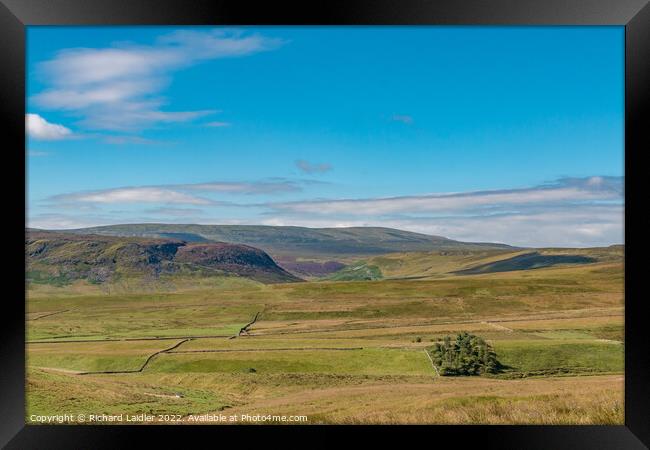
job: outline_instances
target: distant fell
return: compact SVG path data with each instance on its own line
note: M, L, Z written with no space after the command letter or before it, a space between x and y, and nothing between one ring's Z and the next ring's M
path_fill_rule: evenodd
M359 256L367 256L398 252L446 250L512 249L509 245L488 243L470 243L457 241L442 237L382 227L317 228L286 226L229 225L155 224L125 224L69 230L64 230L69 233L96 234L114 236L159 238L164 237L179 237L186 241L204 242L215 241L254 246L267 252L277 260L293 260L294 258L327 259L353 258Z

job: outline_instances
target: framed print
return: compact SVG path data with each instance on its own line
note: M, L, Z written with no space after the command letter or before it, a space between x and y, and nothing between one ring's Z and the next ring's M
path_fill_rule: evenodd
M112 448L175 440L227 438L261 444L291 440L336 446L340 432L363 439L452 439L460 444L505 448L646 448L650 440L644 302L644 234L642 213L646 208L641 159L647 144L649 8L645 1L529 2L352 2L296 6L283 3L136 1L97 2L4 0L0 7L3 115L8 159L5 179L9 227L3 351L2 442L8 448ZM25 234L22 247L12 232Z

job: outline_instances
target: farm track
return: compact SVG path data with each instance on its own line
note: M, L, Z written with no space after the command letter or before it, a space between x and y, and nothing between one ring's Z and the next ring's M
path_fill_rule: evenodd
M143 371L152 359L161 354L170 352L184 343L191 340L189 338L180 341L171 347L156 352L150 355L142 365L139 369L135 370L115 371L97 371L79 372L78 375L85 375L108 374L119 374L140 373Z
M437 367L434 363L429 352L425 349L424 348L424 352L431 363L432 366L435 371L437 376L440 377L440 374Z
M257 333L250 333L250 327L256 323L261 312L257 313L253 321L241 328L239 334L234 336L228 335L196 335L161 337L110 338L100 339L89 339L59 340L52 338L48 340L41 340L27 341L26 344L55 344L78 343L107 342L150 341L162 340L228 338L233 339L237 337L258 337L297 334L305 334L324 333L349 331L392 329L444 325L469 324L474 323L478 324L485 323L495 328L500 327L493 323L506 322L544 321L596 317L620 317L624 314L598 314L586 316L581 315L576 317L571 316L547 317L550 315L571 313L575 310L557 311L544 313L539 317L535 315L515 318L507 318L480 320L479 319L422 323L375 326L347 326L343 328L336 328L301 330L269 331L262 329ZM246 334L241 334L243 329ZM576 310L582 312L585 310ZM68 336L59 338L63 339Z
M39 341L27 341L26 344L56 344L79 343L90 343L113 342L145 341L173 340L184 339L190 340L197 339L225 338L229 338L230 335L198 335L193 336L183 336L161 337L152 337L130 338L113 338L97 339L75 340L71 340L59 341L55 340Z
M515 331L511 329L504 326L487 321L483 321L485 322L480 322L487 325L495 329L509 333L513 333Z
M141 394L145 395L160 398L166 398L177 399L181 399L182 397L178 395L160 394L150 393L144 392Z
M362 350L367 347L294 347L292 348L266 348L244 349L221 349L199 350L192 350L170 351L166 353L173 354L204 353L217 353L240 352L256 352L279 351L303 351L316 350L339 351L345 351Z
M27 321L35 321L43 318L48 317L70 311L70 309L66 309L66 310L57 311L49 313L47 313L32 319L27 319Z
M224 305L217 300L208 300L204 303L198 303L184 304L182 303L178 305L173 304L165 305L147 304L140 305L151 311L155 310L174 309L184 308L201 307L208 307L212 306L219 307ZM102 311L131 311L133 306L111 305L101 306L99 309Z

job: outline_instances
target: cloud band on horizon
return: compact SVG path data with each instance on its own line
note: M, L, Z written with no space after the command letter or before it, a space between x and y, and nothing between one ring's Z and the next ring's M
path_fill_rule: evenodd
M49 198L55 204L89 204L99 205L111 203L159 204L163 206L131 212L127 216L79 215L79 224L84 226L128 222L150 222L154 216L156 222L186 223L188 219L207 224L252 224L317 227L382 226L476 242L498 242L522 246L597 246L623 243L623 177L562 178L552 183L526 188L382 198L312 200L314 201L236 203L195 196L192 191L208 194L261 194L264 189L270 189L268 193L289 192L297 186L285 181L234 183L204 183L150 187L123 188L60 195ZM57 222L69 229L75 216L51 213L30 219L30 226L58 228ZM246 216L233 217L233 208L246 208ZM189 205L191 209L168 208L163 205Z

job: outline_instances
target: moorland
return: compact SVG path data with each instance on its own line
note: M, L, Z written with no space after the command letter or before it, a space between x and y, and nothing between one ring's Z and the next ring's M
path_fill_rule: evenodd
M308 423L356 423L623 424L624 326L623 247L581 248L519 248L501 244L470 243L385 228L318 229L285 227L134 224L52 232L31 229L26 232L27 279L26 324L27 416L58 414L172 414L182 418L199 414L248 414L305 415ZM478 336L492 347L501 365L497 372L472 376L441 376L430 355L435 344L464 331Z

